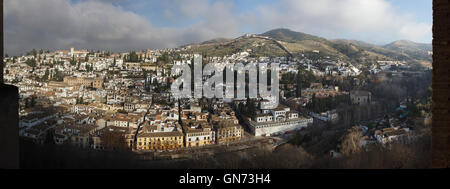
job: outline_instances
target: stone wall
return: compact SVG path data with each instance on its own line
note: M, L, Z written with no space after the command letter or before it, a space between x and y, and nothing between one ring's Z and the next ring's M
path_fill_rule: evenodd
M18 92L18 88L14 86L8 85L0 84L0 123L0 169L5 168L9 169L14 168L19 168L19 149L18 110L18 98L19 100Z
M19 168L19 148L18 111L19 106L18 102L19 98L18 93L18 88L11 85L7 85L3 84L3 54L4 50L3 41L3 21L0 24L0 37L1 35L0 44L0 51L1 49L0 58L0 92L0 158L0 169L15 169ZM3 0L0 0L0 19L3 20L3 4Z
M433 101L432 115L433 113L432 124L432 167L437 168L449 168L450 156L449 152L450 150L450 140L449 136L450 130L450 118L449 114L450 104L449 105L450 98L449 94L450 82L449 75L450 77L450 0L433 0L433 79L432 83L433 93L432 97Z

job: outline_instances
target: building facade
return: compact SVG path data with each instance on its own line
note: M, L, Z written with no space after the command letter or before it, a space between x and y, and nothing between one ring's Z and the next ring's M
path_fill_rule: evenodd
M294 130L298 130L309 125L313 123L313 117L304 117L299 116L298 112L292 111L287 107L277 107L279 108L268 110L264 110L254 118L248 121L248 124L254 136L268 136L282 134Z
M371 101L371 93L367 91L355 90L350 92L350 96L352 104L361 105L369 104Z
M67 76L65 77L64 78L64 83L68 84L70 86L80 86L80 85L88 87L99 88L103 88L103 79L101 78L93 78L75 77L71 77Z
M241 139L244 135L244 131L241 125L240 126L237 120L236 121L236 122L232 120L223 120L221 121L216 123L214 126L216 133L216 143L219 144L227 144L225 143L236 141Z
M140 150L146 150L155 151L160 150L164 151L169 150L177 150L183 148L184 137L182 132L176 131L172 131L174 132L162 132L144 133L138 134L137 139L137 149Z
M216 143L215 142L215 131L213 131L209 123L205 121L185 121L187 122L183 122L183 128L185 135L185 147L198 147Z

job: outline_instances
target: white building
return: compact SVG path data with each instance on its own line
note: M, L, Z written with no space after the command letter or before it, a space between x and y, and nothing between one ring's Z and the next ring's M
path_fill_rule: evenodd
M336 111L335 110L333 111L327 111L319 114L317 113L311 112L310 114L312 117L325 122L333 122L338 120L338 115Z
M374 136L376 138L377 142L384 145L395 141L399 141L402 142L402 140L405 140L408 132L409 132L409 129L405 128L385 128L381 130L376 130Z
M277 107L279 108L268 110L264 110L252 120L249 121L249 125L252 132L255 136L268 136L280 134L284 134L286 132L294 130L298 130L313 123L313 118L309 117L300 117L297 111L292 111L287 107Z

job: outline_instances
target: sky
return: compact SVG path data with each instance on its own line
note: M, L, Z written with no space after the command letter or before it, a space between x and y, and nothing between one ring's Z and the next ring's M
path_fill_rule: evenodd
M259 34L277 28L285 28L330 39L343 38L363 41L379 45L387 44L396 40L408 40L425 43L432 43L432 0L272 0L89 0L4 0L4 19L5 53L16 56L32 49L43 49L47 50L68 49L73 46L78 49L103 50L118 52L147 49L170 48L192 43L200 42L220 37L229 38L235 38L247 33Z

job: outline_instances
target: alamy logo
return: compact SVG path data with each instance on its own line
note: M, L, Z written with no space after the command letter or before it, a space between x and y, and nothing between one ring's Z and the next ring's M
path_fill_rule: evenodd
M264 99L261 104L261 108L268 109L277 107L279 102L279 63L273 63L269 64L265 63L249 63L245 65L241 63L231 64L233 63L212 63L206 64L203 68L201 55L194 55L193 70L193 74L191 67L187 64L177 64L172 67L171 75L181 75L171 84L171 93L176 98L217 98L226 100L252 98L260 98ZM270 71L270 88L268 84L268 74ZM246 96L246 84L248 84L248 93ZM248 82L246 82L246 74L248 74ZM192 89L192 83L193 81L193 92ZM237 76L235 82L235 75Z

